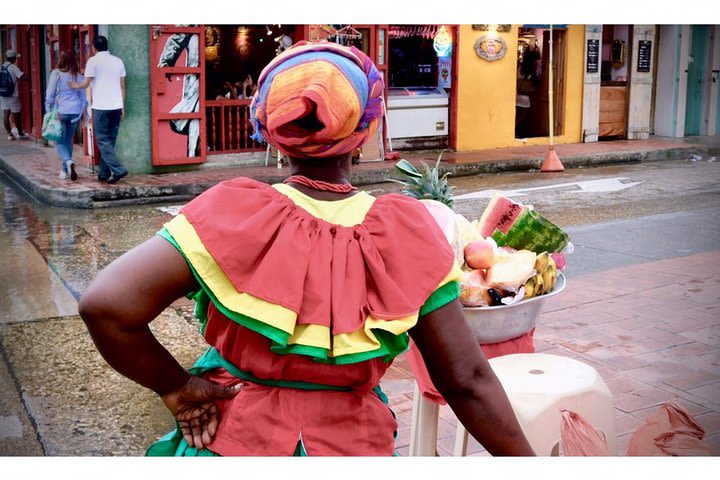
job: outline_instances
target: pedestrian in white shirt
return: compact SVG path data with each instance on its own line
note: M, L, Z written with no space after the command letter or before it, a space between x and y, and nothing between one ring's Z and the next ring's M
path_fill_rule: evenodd
M121 121L124 117L125 85L126 72L122 60L108 52L107 38L103 36L96 36L93 41L93 50L97 53L88 60L85 69L85 79L80 83L70 82L71 88L91 88L92 98L92 113L94 129L94 137L100 151L100 166L97 179L112 185L128 174L128 170L119 159L115 152L115 145Z

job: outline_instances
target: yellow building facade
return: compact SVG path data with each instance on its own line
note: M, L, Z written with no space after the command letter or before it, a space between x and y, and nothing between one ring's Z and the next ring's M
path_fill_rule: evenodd
M513 25L504 32L474 30L473 25L460 25L457 45L453 55L458 55L456 82L457 93L455 121L457 151L468 151L501 147L548 144L549 135L518 138L516 130L518 95L519 53L521 25ZM562 75L563 85L561 108L553 113L562 124L562 131L554 136L554 142L558 144L582 142L582 119L585 25L569 25L563 29L562 71L554 71L554 75ZM492 61L482 58L476 50L476 44L482 36L501 38L508 48L502 58Z

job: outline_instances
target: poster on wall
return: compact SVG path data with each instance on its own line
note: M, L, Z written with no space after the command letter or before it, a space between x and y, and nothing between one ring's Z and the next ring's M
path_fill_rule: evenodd
M651 60L651 41L647 40L639 40L637 72L650 72Z
M587 73L599 73L599 39L587 39L586 70Z
M452 57L450 56L438 58L438 86L442 88L451 88L452 85L451 72Z

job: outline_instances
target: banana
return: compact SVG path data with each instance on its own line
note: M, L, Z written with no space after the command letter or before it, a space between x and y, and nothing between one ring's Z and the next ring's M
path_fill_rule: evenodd
M548 293L553 287L557 278L557 272L555 268L550 265L548 266L542 275L543 279L543 293Z
M537 291L536 290L535 277L533 276L524 284L525 292L524 298L527 299L531 298L536 295Z
M534 296L538 296L544 293L543 290L544 286L544 282L543 277L541 273L537 273L534 278L535 281Z
M542 272L546 269L549 262L552 258L550 257L548 252L541 252L536 258L535 266L534 267L537 272Z

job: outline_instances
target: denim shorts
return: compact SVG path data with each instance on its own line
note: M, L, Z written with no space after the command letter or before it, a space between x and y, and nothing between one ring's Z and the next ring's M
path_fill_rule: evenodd
M19 97L4 97L0 96L0 110L9 110L13 113L19 113L21 110L21 105Z

